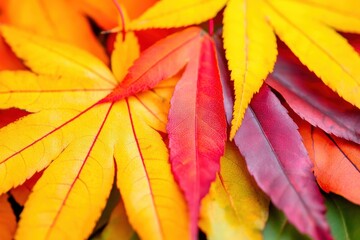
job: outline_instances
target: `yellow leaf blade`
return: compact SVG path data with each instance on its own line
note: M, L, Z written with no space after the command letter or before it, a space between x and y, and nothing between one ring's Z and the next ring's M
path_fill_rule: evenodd
M12 49L18 57L24 60L24 63L36 73L40 74L51 75L62 77L81 78L97 79L103 81L103 87L114 87L117 83L111 72L104 63L89 53L73 46L55 41L44 37L37 36L27 32L8 26L1 25L1 31L3 36Z
M83 118L81 134L70 143L49 166L44 172L42 176L36 184L24 208L16 235L17 239L85 239L90 235L105 205L113 183L115 169L113 163L113 151L116 140L113 133L120 127L115 122L118 118L117 112L112 111L113 104L95 106L85 115L90 115L97 118L98 122L86 126L87 122ZM76 218L74 215L76 210Z
M16 219L15 214L14 214L10 204L8 201L8 195L3 193L0 197L0 239L5 240L12 240L14 237L15 232L17 223L16 224Z
M307 18L311 18L315 19L320 22L324 23L338 30L346 32L356 33L360 33L360 14L358 10L360 7L360 2L356 0L333 1L315 0L307 0L303 1L295 0L286 1L282 0L281 3L282 6L287 9L297 9L297 12L306 15Z
M140 46L137 38L134 32L127 32L127 27L130 21L127 13L122 5L118 5L122 12L122 16L119 20L119 26L125 26L126 30L125 32L120 31L116 36L116 39L114 45L114 49L111 55L111 65L112 71L117 81L120 82L122 81L127 73L129 68L132 66L134 61L139 57L140 53Z
M147 29L152 28L171 28L176 27L187 26L200 23L215 17L218 12L223 8L227 1L228 0L187 0L177 1L167 0L163 0L158 2L138 18L130 23L130 29L137 30Z
M0 146L0 192L2 193L7 191L11 188L19 185L36 172L41 170L47 166L51 160L55 158L67 144L70 137L62 136L59 131L53 132L56 128L68 119L70 119L77 114L72 111L64 111L60 114L56 111L42 111L42 112L30 115L12 124L0 129L0 138L8 140ZM52 151L43 151L47 149Z
M113 211L111 215L108 223L100 235L100 236L94 238L94 240L116 240L120 239L129 240L136 234L132 228L128 220L127 214L126 214L123 201L121 199Z
M232 126L230 135L231 140L240 126L247 107L252 97L260 88L265 78L273 69L276 59L277 52L276 47L276 38L270 26L265 20L262 10L262 1L256 0L230 0L224 12L224 26L223 30L224 46L226 52L226 56L231 74L231 78L234 82L235 94L234 110L233 115Z
M8 24L30 31L37 34L47 36L76 46L92 53L106 63L108 59L103 49L93 33L90 25L86 17L81 15L78 10L74 8L67 0L54 0L50 1L30 0L23 0L20 5L17 0L7 0L7 4L4 10L4 14Z
M158 131L166 133L166 126L168 119L168 114L170 107L170 100L173 94L174 89L179 79L179 76L174 76L176 77L161 81L153 90L138 94L129 98L130 105L136 109L135 115L136 114L141 118L150 126Z
M202 200L201 216L199 224L201 228L207 235L208 239L214 240L229 239L262 239L262 234L268 215L268 209L269 201L257 186L254 180L247 171L246 163L239 153L238 149L231 143L227 143L225 154L221 159L221 170L217 177L216 181L212 185L209 194Z
M168 160L168 152L159 134L145 123L142 119L135 114L136 109L126 101L122 102L120 111L123 118L123 126L118 131L122 132L123 136L119 141L115 149L115 156L118 172L117 184L120 189L127 213L131 224L139 235L141 239L188 239L190 235L189 221L187 211L186 203L173 177Z
M118 82L121 82L127 73L128 69L139 56L140 54L140 47L137 38L133 32L125 33L125 38L123 41L123 35L120 31L116 37L116 41L114 47L111 57L111 64L113 73Z
M90 111L94 106L87 107L79 105L80 106L68 106L61 109L49 110L44 110L40 112L29 115L5 127L0 129L0 139L8 139L0 147L0 192L2 193L21 184L35 173L47 167L51 161L57 157L73 140L82 136L84 129L89 128L98 123L98 113L95 111Z
M112 88L103 88L103 82L98 79L68 78L61 77L37 75L27 71L0 71L0 108L5 109L14 107L26 110L30 112L35 112L46 109L54 109L68 106L82 106L97 102L111 92Z
M268 2L267 7L267 11L270 21L279 37L283 40L300 60L304 64L320 78L328 86L346 100L356 106L360 108L360 100L359 96L360 90L360 58L356 51L347 43L347 41L332 29L318 22L304 18L303 15L297 13L296 9L285 9L282 5L275 2L272 3Z

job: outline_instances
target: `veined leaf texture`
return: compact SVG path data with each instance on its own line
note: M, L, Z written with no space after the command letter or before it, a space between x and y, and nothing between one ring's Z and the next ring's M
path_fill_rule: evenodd
M2 0L0 7L0 239L28 239L152 239L156 240L181 239L357 239L359 226L356 215L359 211L359 113L360 25L359 2L355 0L336 1L332 0L147 0L141 1L119 0L23 0Z

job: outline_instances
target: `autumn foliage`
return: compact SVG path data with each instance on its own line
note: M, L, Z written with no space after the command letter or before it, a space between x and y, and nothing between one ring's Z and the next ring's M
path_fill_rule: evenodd
M360 2L356 0L337 1L333 0L144 0L140 1L122 0L0 0L0 239L182 239L357 239L360 235L360 124L360 11Z

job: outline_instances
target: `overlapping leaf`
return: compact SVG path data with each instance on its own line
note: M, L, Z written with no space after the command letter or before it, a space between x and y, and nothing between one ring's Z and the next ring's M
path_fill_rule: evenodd
M315 75L310 72L296 60L294 56L289 55L290 53L284 49L281 49L279 58L274 71L267 79L266 81L281 94L292 109L300 116L308 122L315 126L319 127L328 133L359 143L359 138L360 134L358 125L360 121L360 110L341 98L322 83Z
M74 78L79 81L85 78L94 80L106 82L102 85L113 88L117 83L111 72L104 63L89 53L70 45L58 42L55 42L49 39L41 37L37 35L32 35L26 32L14 28L10 28L6 26L2 26L1 29L2 34L7 41L11 46L16 55L23 60L26 66L30 68L34 72L40 74ZM23 44L25 39L27 44Z
M32 71L0 71L0 113L17 113L8 120L0 120L0 137L7 140L0 147L0 193L25 182L24 186L41 171L45 172L33 188L24 210L17 233L17 238L85 238L90 235L105 205L116 173L116 185L120 188L129 221L142 239L196 239L199 204L217 173L226 135L220 78L226 86L228 72L221 60L216 57L212 40L199 28L193 27L169 36L143 52L127 74L128 68L139 55L139 46L135 33L127 31L157 27L177 27L202 22L215 16L225 4L223 38L231 77L234 81L235 100L231 133L246 159L249 169L261 187L301 231L316 239L331 239L324 215L324 206L311 174L311 165L294 125L279 102L266 87L256 96L246 114L245 110L266 77L272 70L277 55L274 31L309 68L334 90L352 104L359 107L359 56L333 28L351 32L359 32L360 15L354 9L358 4L352 0L347 0L342 4L333 1L317 0L221 0L172 1L162 0L129 25L125 18L120 22L125 30L118 34L111 60L111 69L90 54L68 45L32 35L6 26L1 26L2 33L15 52ZM110 28L117 18L111 0L100 4L92 0L71 1L61 0L46 3L36 0L25 0L16 18L16 1L6 0L7 8L0 4L0 10L7 10L8 20L2 15L0 20L82 47L106 60L100 45L94 41L88 23L79 11L89 15L103 28ZM264 214L264 204L244 204L245 210L239 213L237 204L231 200L239 195L228 193L239 186L227 181L227 174L238 168L222 164L227 171L218 173L218 177L205 203L201 225L210 238L217 238L215 232L259 239L265 216L246 212L258 206ZM307 145L315 164L314 169L318 181L325 191L337 192L358 203L357 191L344 188L358 177L357 160L358 149L356 145L326 134L317 129L308 133ZM357 109L348 103L337 108L338 99L328 90L318 97L309 84L297 80L288 86L280 77L271 82L281 92L292 107L301 107L304 116L327 131L357 142ZM12 61L11 53L5 45L0 45L0 52L5 54L5 60L0 59L0 69L17 69L23 67ZM168 161L169 155L161 136L168 130L172 171ZM231 93L224 91L226 109L233 108ZM182 77L176 88L167 125L169 103L174 85ZM344 225L343 232L348 237L352 225L344 221L335 225ZM239 224L241 214L252 219L247 226ZM27 18L28 9L32 9L35 17ZM131 16L136 16L143 10L136 8ZM173 175L180 184L186 199L175 182ZM161 81L177 74L176 78L157 84ZM237 135L235 134L245 115L245 120ZM150 5L155 1L147 0L142 7ZM134 6L134 2L125 1L125 6ZM21 201L23 204L29 193L25 192ZM34 27L34 23L44 28L40 31ZM78 211L78 217L74 218L73 211ZM330 102L337 110L329 109ZM124 227L132 232L127 222ZM82 29L74 34L74 28ZM219 62L221 78L217 67ZM330 181L334 177L341 180ZM346 116L343 122L340 115Z
M268 221L264 230L264 240L294 240L292 239L301 240L309 240L309 237L298 232L296 228L291 224L283 213L274 206L272 205L271 204L270 208Z
M130 222L141 238L146 239L190 239L187 207L180 191L176 184L171 171L166 147L158 133L144 122L127 100L119 110L122 116L127 116L121 120L125 122L118 130L122 133L124 137L120 139L116 146L115 153L118 174L117 183L120 189L129 218ZM166 219L166 221L159 221L162 219Z
M268 214L268 200L262 192L257 186L254 180L247 171L246 164L235 145L231 143L227 143L224 157L221 160L221 170L217 175L216 181L212 183L209 194L202 200L201 217L199 224L202 229L206 234L208 239L262 239L262 233Z
M336 240L354 240L358 238L359 234L359 218L355 217L359 214L360 207L347 201L341 197L333 194L326 194L326 201L327 211L326 216L328 221L331 228L332 234ZM300 234L294 227L286 218L282 212L271 205L270 211L270 215L269 220L264 231L264 239L266 240L283 239L290 240L294 239L305 240L311 239L308 236Z
M104 229L99 236L96 237L92 240L113 240L120 239L129 240L134 238L132 237L136 234L135 232L132 228L128 220L125 210L123 201L119 201L112 213L110 217L109 221Z
M214 43L209 36L205 36L201 44L201 48L195 53L195 57L190 60L180 80L175 89L171 104L167 129L169 136L170 159L175 178L184 192L189 207L192 233L194 237L197 230L198 213L200 208L200 200L205 196L209 189L212 181L214 181L219 168L220 157L223 156L226 136L226 124L221 85Z
M117 19L118 15L114 2L111 0L102 0L101 2L94 0L71 0L72 5L70 6L78 9L85 14L95 20L98 25L107 30L115 27L118 23Z
M246 109L255 92L258 92L262 84L268 73L272 71L276 58L276 40L270 25L264 20L265 16L263 12L262 1L256 0L245 0L241 1L237 0L229 0L226 8L224 12L224 27L223 31L224 45L228 62L228 66L231 73L231 79L234 80L234 88L235 96L233 117L230 138L234 137L237 130L240 126Z
M14 238L14 234L16 229L17 222L16 224L16 218L14 213L9 202L8 201L8 196L7 194L4 194L0 195L0 239L7 240L11 240Z
M272 71L275 62L276 46L274 35L268 24L270 24L277 35L281 38L309 69L313 71L333 90L350 103L360 107L360 102L357 96L360 91L360 58L343 37L336 33L332 28L352 32L358 32L359 14L355 11L357 5L356 1L348 0L340 4L333 1L317 0L305 1L289 0L258 0L254 1L244 0L229 0L224 12L224 44L229 65L229 69L232 73L231 77L235 82L234 86L235 92L234 116L230 138L232 138L240 125L247 107L254 93L258 91L267 74ZM174 27L189 25L197 23L197 15L186 15L178 16L177 13L171 13L165 20L177 17L179 24L173 24ZM164 25L143 21L141 28L157 27L171 27L171 25Z
M79 239L88 237L104 207L112 185L115 172L113 157L117 162L118 185L122 192L125 205L132 224L143 238L167 239L171 236L190 237L186 204L171 174L166 147L156 129L164 131L169 100L175 81L171 80L163 83L158 89L117 102L97 103L111 91L116 83L114 76L100 61L83 51L8 27L2 27L4 35L11 47L17 46L16 52L36 74L26 71L0 72L1 94L1 108L15 107L35 112L1 129L0 137L8 141L0 147L1 164L0 169L1 193L20 184L36 172L48 167L34 187L25 206L17 232L17 238L54 238ZM144 229L142 222L154 222ZM39 53L44 52L44 59L39 59ZM73 218L73 212L76 208L77 218ZM42 68L42 63L50 68ZM177 217L172 221L167 220L172 217Z
M137 37L134 32L130 32L126 31L126 27L130 21L128 15L127 17L127 12L124 11L119 4L115 5L118 7L121 15L119 24L123 25L125 27L125 31L122 31L117 34L115 39L114 48L111 55L111 65L112 71L117 81L120 82L122 81L127 73L128 69L132 66L134 61L139 57L140 53L140 48Z
M23 68L23 64L19 61L11 51L10 49L5 43L1 37L0 39L0 57L1 55L0 64L0 70L14 70L21 69Z
M43 171L35 173L31 178L30 178L26 180L23 184L14 188L10 190L10 193L11 195L20 206L24 206L34 186L38 180L42 175Z
M293 8L305 15L306 17L316 19L316 20L341 31L347 32L360 33L360 15L357 10L360 6L359 2L355 0L348 0L340 2L338 1L314 0L308 0L304 1L298 0L291 0L287 1L282 1L282 4L286 7Z
M71 5L68 0L54 0L50 1L34 0L25 0L20 3L15 0L7 0L4 16L6 23L31 31L38 34L50 37L54 39L60 40L66 43L72 44L89 52L95 55L104 62L108 62L108 59L103 49L93 33L90 25L86 18L80 14L78 10Z
M130 69L124 80L116 88L112 93L103 100L102 102L115 101L152 88L162 80L173 76L180 71L197 51L203 35L202 30L199 28L193 27L169 36L153 45L152 47L143 52Z
M217 13L223 8L227 1L228 0L185 0L179 1L163 0L158 2L139 17L131 22L130 28L136 30L151 28L168 28L186 26L200 23L216 16Z
M332 229L332 232L334 236L334 239L339 240L353 240L357 239L360 233L359 225L360 223L359 218L355 217L360 213L360 209L359 205L353 204L338 196L332 194L327 196L327 200L326 204L328 209L327 216L330 225Z
M288 115L285 109L266 86L256 95L247 111L242 125L234 139L237 146L245 158L250 172L254 177L261 189L268 194L274 204L279 208L284 211L290 222L292 222L301 232L306 233L315 239L331 239L330 231L325 218L325 208L323 200L315 181L312 171L312 165L297 129L296 125Z
M306 148L307 147L310 157L314 164L314 173L319 184L325 192L332 192L343 196L354 203L360 204L359 192L360 170L359 172L360 164L360 157L359 159L360 150L358 145L325 133L319 129L313 127L302 121L299 124L301 133L303 137Z
M7 110L0 109L0 128L1 128L29 114L28 112L15 108L11 108L9 109L5 109Z
M290 48L309 69L313 71L331 88L346 100L359 107L360 105L359 99L357 94L360 90L359 85L360 81L359 76L360 59L358 55L346 41L346 40L329 27L304 15L299 9L294 6L289 6L290 2L284 1L272 1L266 5L269 18L277 34Z

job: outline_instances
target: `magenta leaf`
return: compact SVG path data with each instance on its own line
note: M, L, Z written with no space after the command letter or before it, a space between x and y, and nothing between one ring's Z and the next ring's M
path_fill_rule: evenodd
M329 88L319 79L304 66L300 64L297 59L292 56L289 50L281 50L273 73L267 78L266 82L282 95L291 108L302 118L314 126L321 128L326 132L360 144L360 110L344 100Z
M295 124L279 101L265 84L258 94L254 96L249 108L247 110L243 122L234 139L234 141L245 158L249 170L262 190L269 196L274 204L285 213L290 222L294 224L302 233L305 233L317 240L332 239L329 228L325 218L325 208L324 201L316 184L314 176L312 172L312 165Z

